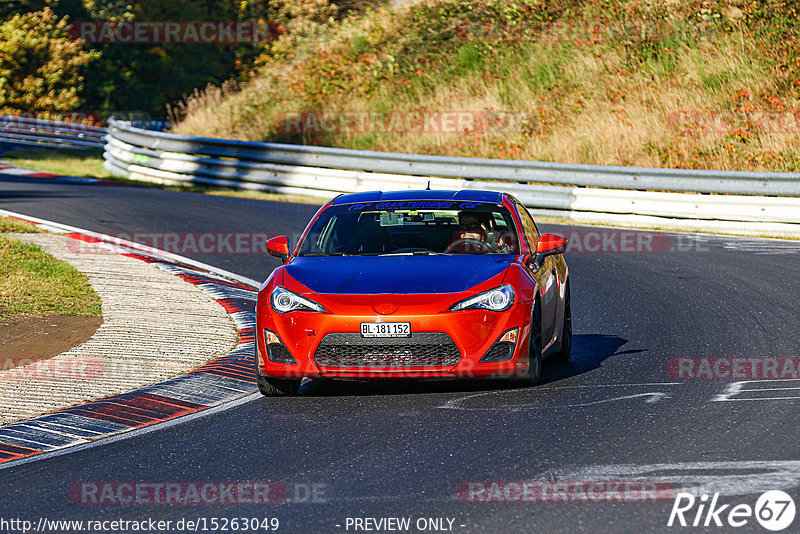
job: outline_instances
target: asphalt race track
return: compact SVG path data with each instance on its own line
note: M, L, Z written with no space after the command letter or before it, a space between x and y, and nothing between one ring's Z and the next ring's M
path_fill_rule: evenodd
M782 489L800 503L800 430L796 411L800 405L800 380L685 379L667 371L673 358L750 358L799 356L800 338L800 244L740 238L657 234L655 251L618 252L618 230L544 225L543 229L569 235L593 252L574 250L566 256L570 268L576 346L571 363L545 366L543 384L530 389L508 382L307 382L298 398L262 398L180 424L64 455L0 469L0 517L28 519L118 519L279 518L281 532L357 532L353 518L437 518L451 519L453 532L636 532L705 531L700 528L666 527L674 498L653 502L471 502L456 490L471 481L647 481L719 496L718 505L754 504L766 490ZM317 207L61 180L0 177L0 208L104 233L163 232L243 232L286 233L295 239ZM69 491L77 484L99 482L227 482L272 480L285 486L288 498L280 504L192 505L134 504L84 504ZM191 254L183 255L262 281L278 261L262 254ZM710 528L706 531L767 532L752 517L743 528ZM800 519L788 531L798 532ZM685 516L693 521L696 508Z

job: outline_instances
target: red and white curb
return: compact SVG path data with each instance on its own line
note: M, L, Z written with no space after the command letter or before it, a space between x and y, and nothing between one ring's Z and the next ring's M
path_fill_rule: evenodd
M124 394L112 396L61 410L28 420L0 427L0 464L17 461L91 443L98 439L132 431L227 404L249 396L256 391L253 362L255 325L254 312L258 282L176 255L130 242L123 242L109 236L0 209L0 215L17 218L54 232L67 234L72 237L148 263L194 284L225 308L235 322L239 336L239 344L235 349L186 374ZM55 177L34 173L38 177ZM1 174L9 169L0 169Z

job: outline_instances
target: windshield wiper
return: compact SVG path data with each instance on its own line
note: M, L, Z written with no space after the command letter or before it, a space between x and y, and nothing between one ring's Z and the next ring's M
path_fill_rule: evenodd
M314 253L304 254L300 257L319 257L340 256L355 256L355 254L349 254L341 252L335 252L331 253Z
M400 252L381 254L379 256L385 256L406 255L440 255L444 253L425 250L421 251Z

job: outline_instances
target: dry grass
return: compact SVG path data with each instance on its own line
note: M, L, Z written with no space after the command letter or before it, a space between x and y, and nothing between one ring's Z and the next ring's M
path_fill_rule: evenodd
M69 176L104 179L110 176L103 166L102 149L79 150L75 149L16 149L3 154L3 158L14 165L38 171L64 176Z
M7 233L41 233L42 231L34 225L24 221L11 217L0 217L0 234Z
M765 5L761 14L747 12L749 3L735 2L701 5L685 0L667 3L637 2L588 3L556 13L557 19L576 26L618 13L615 9L639 9L643 22L649 10L696 29L701 17L710 17L710 30L684 37L667 36L622 46L608 39L595 42L546 38L517 42L467 43L447 33L467 14L439 15L451 4L456 12L468 4L486 10L486 2L441 2L399 11L379 10L345 22L331 36L306 43L282 63L267 64L259 76L239 89L231 85L198 92L183 105L179 133L263 141L288 141L373 150L598 164L760 171L794 171L800 161L800 126L793 111L798 109L800 58L787 44L800 33L789 7ZM471 111L493 115L501 111L513 121L472 132L428 133L417 131L383 133L335 131L291 137L281 131L284 113L302 110L328 114L397 111Z

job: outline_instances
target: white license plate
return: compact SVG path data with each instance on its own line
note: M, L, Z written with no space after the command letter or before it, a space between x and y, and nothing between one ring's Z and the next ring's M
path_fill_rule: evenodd
M391 322L369 323L365 322L361 324L361 337L390 337L411 337L411 333L410 322Z

